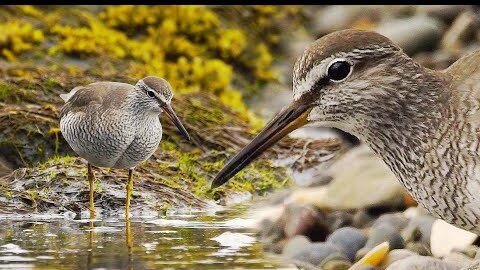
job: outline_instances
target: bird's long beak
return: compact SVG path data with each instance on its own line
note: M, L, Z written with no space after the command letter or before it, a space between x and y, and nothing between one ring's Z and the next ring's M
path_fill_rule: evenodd
M308 115L312 108L312 106L300 100L294 101L280 111L263 129L256 137L227 163L221 171L217 174L212 183L212 188L218 187L227 182L227 181L251 162L272 145L284 137L292 131L306 124Z
M180 132L185 138L186 140L190 141L190 136L178 117L177 116L170 104L166 104L162 106L162 108L170 118L172 121L176 126Z

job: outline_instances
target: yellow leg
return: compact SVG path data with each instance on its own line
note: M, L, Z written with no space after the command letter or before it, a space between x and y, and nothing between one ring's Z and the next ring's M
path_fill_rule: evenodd
M93 169L90 163L88 163L88 171L89 189L89 203L90 217L93 218L95 217L94 195L94 185L95 177L93 171Z
M131 196L133 188L133 174L134 170L133 169L129 169L128 172L128 182L126 188L127 193L126 198L126 212L125 210L126 219L129 219L129 213L131 198Z
M89 222L89 249L87 259L87 269L91 269L92 267L93 254L94 242L94 226L92 218Z
M131 259L132 251L133 242L131 230L131 225L130 220L128 217L126 220L126 241L129 258L129 260Z

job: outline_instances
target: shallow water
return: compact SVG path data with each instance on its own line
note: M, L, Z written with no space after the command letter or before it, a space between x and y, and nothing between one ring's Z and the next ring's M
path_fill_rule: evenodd
M209 213L205 212L191 214L172 214L165 217L151 217L131 218L130 223L118 217L91 221L87 219L73 219L57 217L35 216L26 217L0 216L0 269L179 269L297 269L293 266L277 257L264 253L262 244L257 241L251 230L245 227L252 222L244 217L245 207L234 207L236 208Z

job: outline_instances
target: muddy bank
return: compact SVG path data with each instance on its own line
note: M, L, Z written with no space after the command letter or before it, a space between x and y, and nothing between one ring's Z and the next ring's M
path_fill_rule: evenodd
M224 162L249 141L255 135L255 127L238 113L221 102L216 96L206 93L176 94L173 104L179 116L192 137L191 143L184 141L177 133L176 129L168 119L163 118L164 136L158 149L151 159L143 163L136 172L133 207L138 210L143 209L163 211L171 207L202 208L215 202L226 204L225 198L236 193L247 192L260 195L289 185L291 179L288 168L298 171L317 165L328 156L341 148L339 142L334 140L319 141L287 138L269 151L258 161L239 174L234 181L213 193L209 192L209 182L221 168ZM2 213L56 212L70 211L77 212L85 208L88 201L88 186L85 161L76 156L63 138L59 128L58 114L63 103L57 94L69 91L73 85L85 84L85 80L96 81L106 79L100 76L71 76L68 81L63 80L69 76L61 71L48 73L48 77L37 70L30 79L20 79L10 75L13 68L5 68L3 72L3 85L11 92L8 100L0 105L1 144L0 158L6 162L4 172L9 174L0 178L1 188L0 193L1 209ZM98 182L95 191L95 203L104 210L124 210L126 172L122 170L96 169ZM130 81L126 77L119 81ZM18 168L12 172L7 168Z

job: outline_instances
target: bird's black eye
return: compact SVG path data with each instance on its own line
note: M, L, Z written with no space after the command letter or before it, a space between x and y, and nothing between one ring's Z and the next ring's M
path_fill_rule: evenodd
M339 60L329 65L331 66L328 67L327 75L330 80L335 81L341 81L348 77L350 73L352 68L351 64L344 60Z
M147 90L147 94L148 96L153 98L154 96L155 98L155 94L154 91L150 90Z

